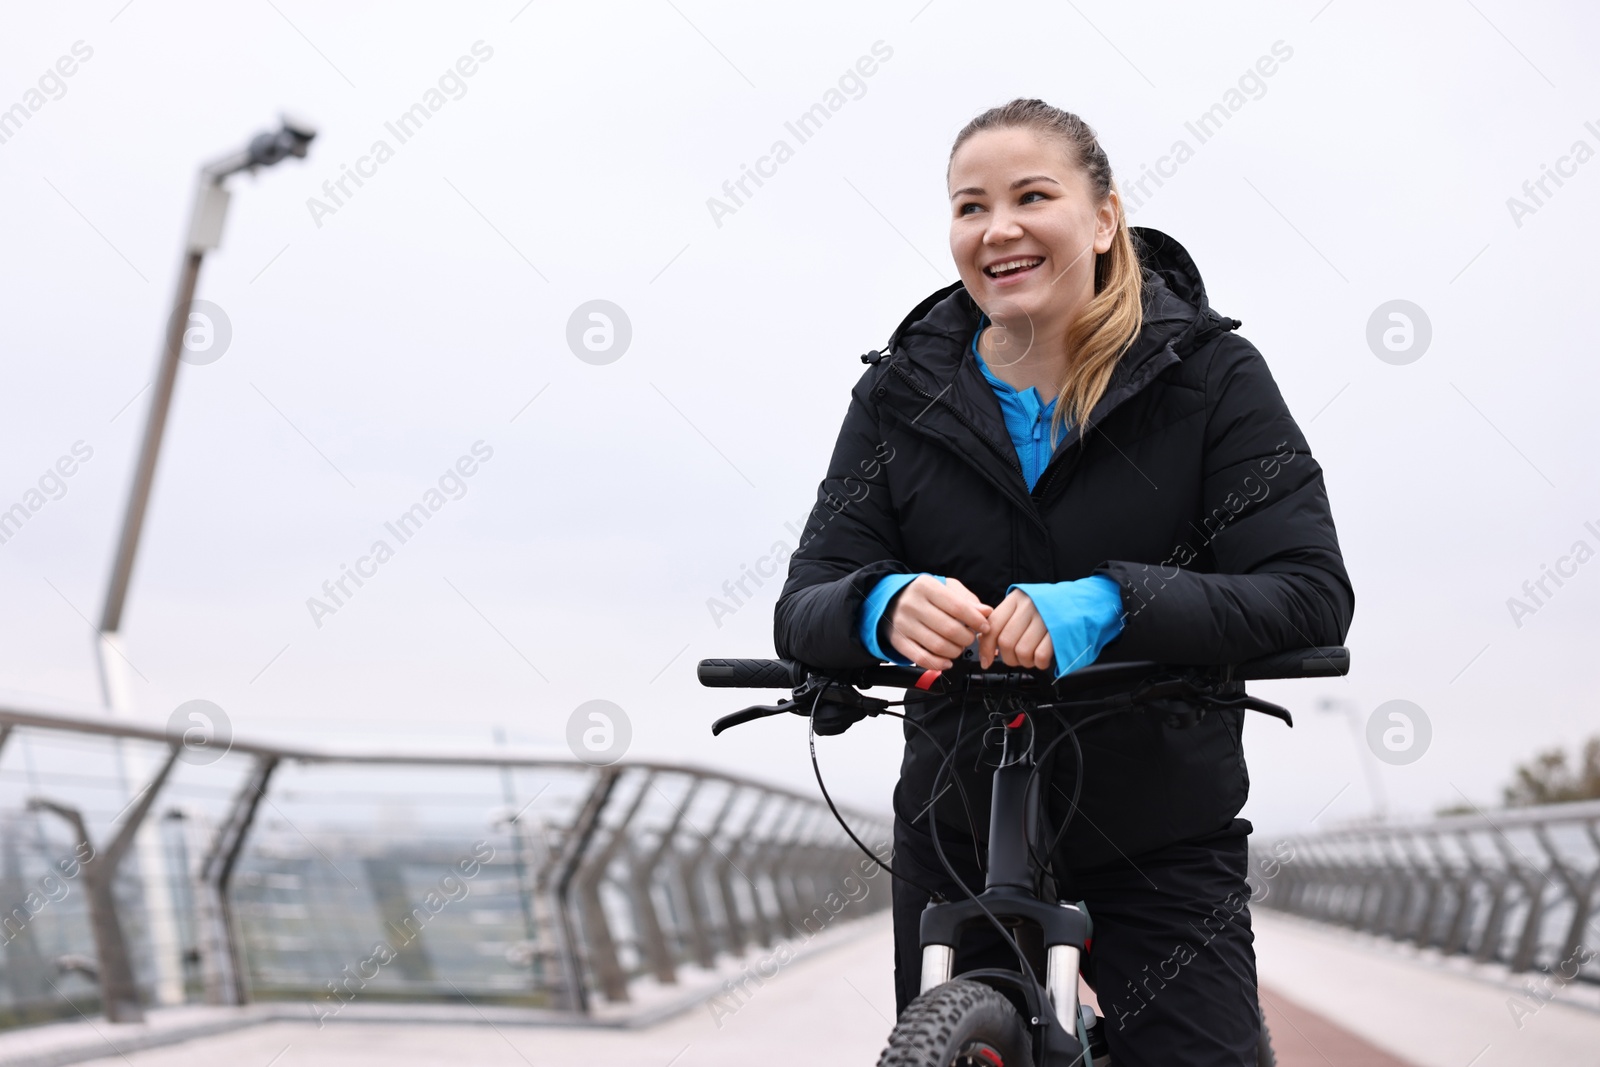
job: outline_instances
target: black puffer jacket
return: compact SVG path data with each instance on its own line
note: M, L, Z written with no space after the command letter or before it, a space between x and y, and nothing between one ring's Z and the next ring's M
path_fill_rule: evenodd
M1143 326L1088 420L1085 439L1071 432L1029 492L992 390L967 350L981 313L960 282L940 290L913 309L855 387L834 452L774 613L777 654L822 668L873 663L856 632L865 594L887 573L921 571L958 578L986 604L999 604L1008 585L1108 575L1121 585L1127 622L1099 660L1148 659L1177 664L1228 664L1300 646L1340 644L1350 624L1355 600L1338 545L1323 478L1259 351L1234 331L1241 323L1211 311L1198 270L1182 246L1157 230L1133 227L1146 285ZM1081 732L1086 767L1081 808L1065 843L1073 866L1089 866L1221 828L1240 810L1249 789L1241 742L1243 711L1211 711L1192 727L1172 727L1159 714L1135 713L1112 717ZM993 754L984 750L976 714L912 692L908 711L949 747L961 721L965 738L956 761L984 838ZM926 810L940 756L909 725L895 808L905 818ZM1070 755L1052 770L1052 807L1059 818L1076 772ZM936 817L958 834L969 826L953 789L939 798Z

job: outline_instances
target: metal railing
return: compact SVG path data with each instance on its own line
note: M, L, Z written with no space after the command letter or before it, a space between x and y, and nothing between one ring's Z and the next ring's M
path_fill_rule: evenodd
M1563 975L1600 982L1600 966L1594 965L1597 936L1593 926L1600 901L1600 800L1439 818L1410 824L1368 825L1281 839L1252 847L1250 876L1256 904L1486 963L1504 964L1512 973L1559 969Z
M0 707L0 939L0 1025L99 1009L111 1020L137 1020L151 1003L243 1004L253 999L304 999L313 1018L326 1018L357 998L472 1000L587 1014L599 999L625 1003L639 978L671 986L686 967L714 971L720 960L887 907L890 894L859 889L877 870L844 835L820 800L732 774L675 764L630 762L606 766L498 752L460 755L325 751L239 740L192 761L182 737L113 719ZM169 881L156 893L138 869L142 852L129 846L143 834L156 834ZM890 823L882 817L847 811L861 839L887 859ZM148 769L144 781L122 781L129 766Z

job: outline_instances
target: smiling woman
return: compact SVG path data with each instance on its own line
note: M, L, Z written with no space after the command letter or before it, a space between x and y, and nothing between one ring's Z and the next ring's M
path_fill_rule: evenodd
M893 662L944 672L959 659L1066 674L1101 659L1221 667L1309 645L1340 645L1354 608L1319 468L1257 349L1235 332L1241 322L1212 310L1196 263L1171 236L1130 224L1099 138L1082 118L1035 99L1019 99L980 114L957 134L947 167L950 249L960 280L926 297L904 319L858 383L774 615L777 654L820 670ZM1084 977L1107 1006L1110 1056L1118 1065L1255 1063L1261 1040L1246 884L1248 822L1237 817L1248 794L1240 707L1211 708L1179 695L1151 711L1080 724L1073 749L1040 760L1041 803L1054 834L1040 835L1031 890L1039 899L1082 903L1094 924L1093 951L1082 957ZM933 894L954 901L983 889L990 874L981 867L997 740L1030 716L920 691L907 691L905 748L894 796L894 907L897 1008L903 1013L889 1051L918 1049L970 986L1024 959L1044 975L1043 931L1013 941L978 923L954 946L920 943L919 921ZM1055 716L1032 717L1044 753L1065 737ZM960 1048L944 1057L886 1055L883 1064L968 1062ZM945 974L956 979L923 991L923 950ZM1009 1014L1009 1002L991 997L983 1010ZM1194 947L1174 974L1174 945ZM880 448L895 460L863 467Z

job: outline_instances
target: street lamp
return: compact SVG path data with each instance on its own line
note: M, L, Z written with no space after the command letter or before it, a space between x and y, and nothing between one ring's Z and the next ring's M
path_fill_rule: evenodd
M219 246L230 195L223 181L233 173L274 165L287 157L304 158L317 131L310 124L284 116L279 129L256 135L246 148L205 165L200 171L199 183L188 226L183 263L156 375L152 400L99 628L103 635L117 634L173 392L201 263L205 252ZM109 694L106 702L116 704Z
M1343 713L1349 726L1357 751L1357 757L1365 775L1374 821L1381 822L1387 818L1387 802L1378 761L1366 743L1365 730L1357 704L1344 698L1321 697L1315 705L1319 711Z
M240 171L272 166L289 157L304 158L317 131L310 124L284 116L278 129L257 134L245 148L202 166L184 243L184 258L156 372L150 406L97 635L96 652L104 703L113 714L131 711L130 687L118 632L174 388L204 253L219 246L230 195L224 180ZM164 1005L184 1002L181 951L162 846L154 827L125 825L122 832L134 833L156 974L156 1000ZM98 970L102 990L135 990L134 976L126 945L119 931L99 949ZM146 780L147 767L139 749L119 744L125 787L131 791ZM107 998L106 1014L112 1022L141 1022L143 1015L136 994L115 1003ZM140 820L149 807L147 802L128 822ZM148 788L158 791L165 771Z

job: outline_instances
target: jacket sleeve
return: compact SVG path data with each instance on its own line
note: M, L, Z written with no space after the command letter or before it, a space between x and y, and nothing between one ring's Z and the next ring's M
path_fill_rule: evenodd
M1106 659L1147 659L1176 664L1231 664L1293 648L1343 643L1353 615L1354 594L1339 548L1322 473L1259 352L1247 341L1230 333L1218 343L1205 377L1206 409L1200 514L1191 523L1190 536L1161 563L1106 561L1094 570L1115 580L1121 588L1126 616L1123 634L1107 648Z
M820 668L846 668L879 663L861 640L857 630L864 600L884 576L911 571L901 560L901 541L889 489L889 473L895 450L880 430L875 407L867 399L871 370L855 387L828 468L799 544L791 556L786 581L774 611L774 642L777 655Z

